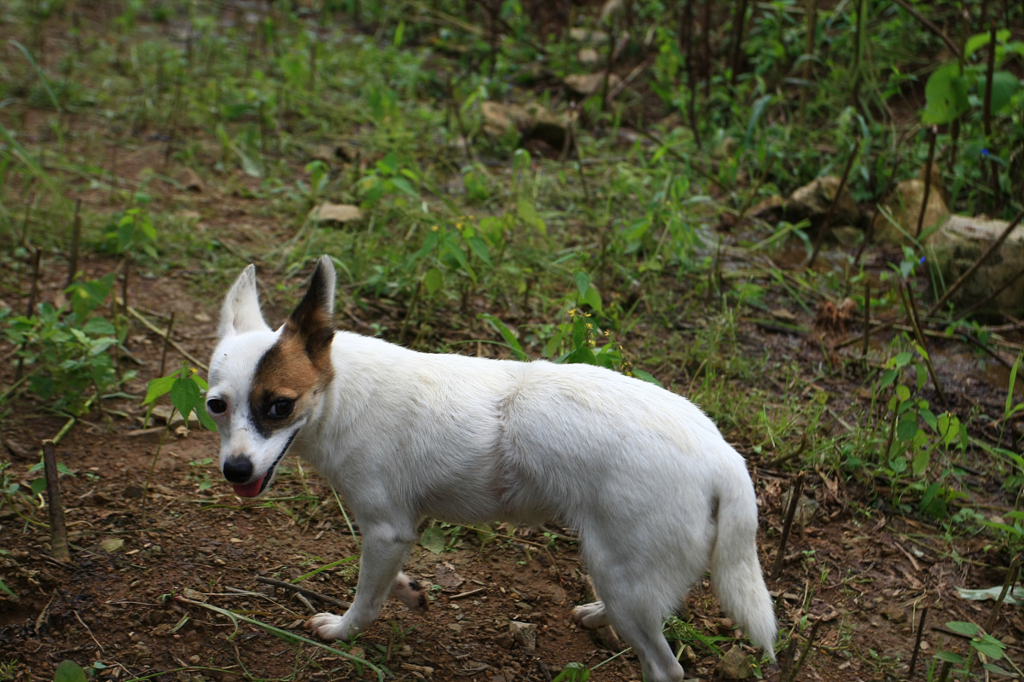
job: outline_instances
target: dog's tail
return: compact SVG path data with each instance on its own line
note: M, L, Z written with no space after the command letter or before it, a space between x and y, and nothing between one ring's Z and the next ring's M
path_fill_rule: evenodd
M763 649L774 662L774 643L777 631L772 602L762 575L756 547L757 507L753 490L748 477L746 481L729 481L718 488L719 500L717 519L717 535L711 557L711 570L713 590L725 613L737 623L743 626L749 639ZM748 476L744 467L742 477Z

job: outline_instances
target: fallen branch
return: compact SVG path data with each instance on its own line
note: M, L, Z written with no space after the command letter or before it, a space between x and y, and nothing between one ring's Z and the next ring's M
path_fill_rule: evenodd
M127 310L129 314L137 319L148 329L155 334L164 339L188 360L195 365L205 371L209 372L209 367L186 350L182 346L172 339L165 332L154 325L138 312L135 308L128 306Z
M290 583L261 576L258 576L254 579L258 582L293 591L300 594L316 599L324 603L333 605L346 610L351 607L351 603L321 594L311 589Z

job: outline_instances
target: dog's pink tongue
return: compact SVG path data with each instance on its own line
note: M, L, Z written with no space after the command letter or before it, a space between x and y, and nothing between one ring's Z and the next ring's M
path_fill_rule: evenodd
M264 476L262 476L250 483L242 485L237 484L233 484L233 487L236 494L241 497L256 497L260 492Z

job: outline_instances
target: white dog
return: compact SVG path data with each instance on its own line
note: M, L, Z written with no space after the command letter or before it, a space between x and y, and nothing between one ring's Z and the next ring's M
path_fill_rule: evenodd
M207 405L221 433L220 468L239 496L256 497L272 483L276 468L289 449L297 450L340 492L353 511L362 532L362 552L356 596L346 615L317 614L307 624L321 639L349 639L372 623L391 591L414 610L424 610L427 600L400 572L424 517L469 524L504 520L533 524L554 519L576 528L600 601L575 608L573 618L588 629L610 624L636 649L648 682L679 681L685 677L662 632L663 618L674 611L690 588L710 566L716 596L724 609L771 658L777 625L756 552L757 510L754 490L742 457L726 443L711 420L686 399L646 382L594 366L509 361L419 353L373 338L335 331L332 325L336 273L329 257L321 257L306 294L286 323L274 332L264 322L258 300L254 265L246 268L225 297L217 344L211 360Z

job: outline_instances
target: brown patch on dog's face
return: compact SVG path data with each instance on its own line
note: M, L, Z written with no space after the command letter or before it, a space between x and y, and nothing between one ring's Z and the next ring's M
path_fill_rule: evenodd
M279 341L266 352L257 365L249 398L251 420L256 431L265 438L275 430L287 427L298 420L310 409L313 397L327 386L333 378L333 369L330 356L334 333L330 310L333 300L330 284L322 267L318 266L313 275L310 287L282 330Z
M333 370L330 363L329 349L314 359L306 355L305 346L300 336L290 333L287 325L279 341L266 352L257 365L249 398L251 420L256 431L266 439L273 431L290 426L310 409L312 400L333 378Z

